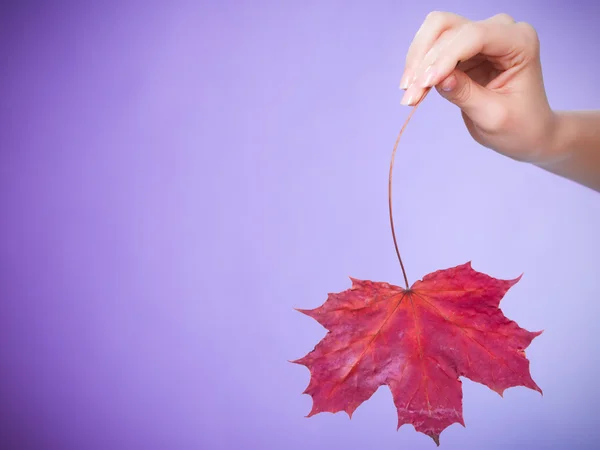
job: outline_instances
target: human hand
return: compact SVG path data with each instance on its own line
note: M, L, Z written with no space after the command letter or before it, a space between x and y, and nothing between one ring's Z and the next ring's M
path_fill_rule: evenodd
M556 118L548 102L543 82L537 33L531 25L523 22L517 23L507 14L500 14L482 21L472 21L455 14L444 12L431 12L415 36L406 56L406 64L400 87L406 91L402 100L403 105L414 105L422 98L428 88L434 86L442 96L459 107L468 130L473 138L482 145L517 160L541 164L556 158L549 145Z

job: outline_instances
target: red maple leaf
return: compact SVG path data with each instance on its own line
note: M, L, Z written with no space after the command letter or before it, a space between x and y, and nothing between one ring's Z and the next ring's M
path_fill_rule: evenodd
M456 421L463 425L461 376L483 384L501 394L507 387L524 386L542 392L531 377L524 350L540 332L528 332L504 316L498 305L509 288L520 279L500 280L476 271L468 264L433 272L406 289L386 283L352 279L352 287L344 292L330 294L324 304L316 309L299 311L315 319L329 331L322 341L306 356L293 362L307 366L311 373L310 384L304 392L312 396L313 406L308 417L321 412L346 412L349 416L382 385L389 385L398 414L398 428L404 424L412 424L416 430L431 436L438 445L441 431Z
M358 406L371 397L380 386L389 385L398 414L398 429L404 424L412 424L416 430L431 436L439 447L439 434L452 423L463 424L461 376L483 384L501 395L508 387L523 386L542 392L531 377L525 350L541 332L528 332L504 316L498 305L510 287L521 279L501 280L473 270L470 263L428 274L410 287L397 244L392 213L392 173L397 146L401 136L417 107L429 91L430 87L414 107L401 129L392 153L388 189L390 222L394 244L403 275L406 288L380 282L352 279L352 287L340 293L331 293L322 306L312 310L297 310L315 319L329 331L309 354L292 362L307 366L311 373L310 383L304 392L313 398L313 406L308 417L321 412L346 412L350 418Z

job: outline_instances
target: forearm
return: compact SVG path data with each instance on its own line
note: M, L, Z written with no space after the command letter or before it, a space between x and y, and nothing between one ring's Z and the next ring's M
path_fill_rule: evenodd
M549 139L548 148L551 158L547 162L536 164L545 170L572 180L583 185L600 192L600 111L578 111L572 112L560 111L555 113L555 126Z

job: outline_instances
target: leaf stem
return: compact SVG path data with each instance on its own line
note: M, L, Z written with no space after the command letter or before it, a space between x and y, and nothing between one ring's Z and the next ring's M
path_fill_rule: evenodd
M406 289L409 289L409 284L406 272L399 250L395 233L392 208L392 175L396 152L400 139L405 129L418 106L426 97L431 88L427 88L420 100L416 103L405 121L399 133L393 149L390 166L389 176L388 193L389 213L391 230L395 249L401 268L405 283Z

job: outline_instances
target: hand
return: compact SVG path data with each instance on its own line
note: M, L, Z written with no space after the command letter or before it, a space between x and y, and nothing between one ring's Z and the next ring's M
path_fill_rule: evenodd
M557 156L552 154L550 142L556 118L548 103L543 82L539 51L539 41L535 29L527 23L517 23L507 14L500 14L482 21L471 21L455 14L443 12L434 12L429 14L414 38L406 58L406 65L400 87L407 90L401 102L406 105L414 105L420 100L428 88L434 86L440 94L461 109L464 121L472 137L482 145L514 159L540 164L553 160Z

